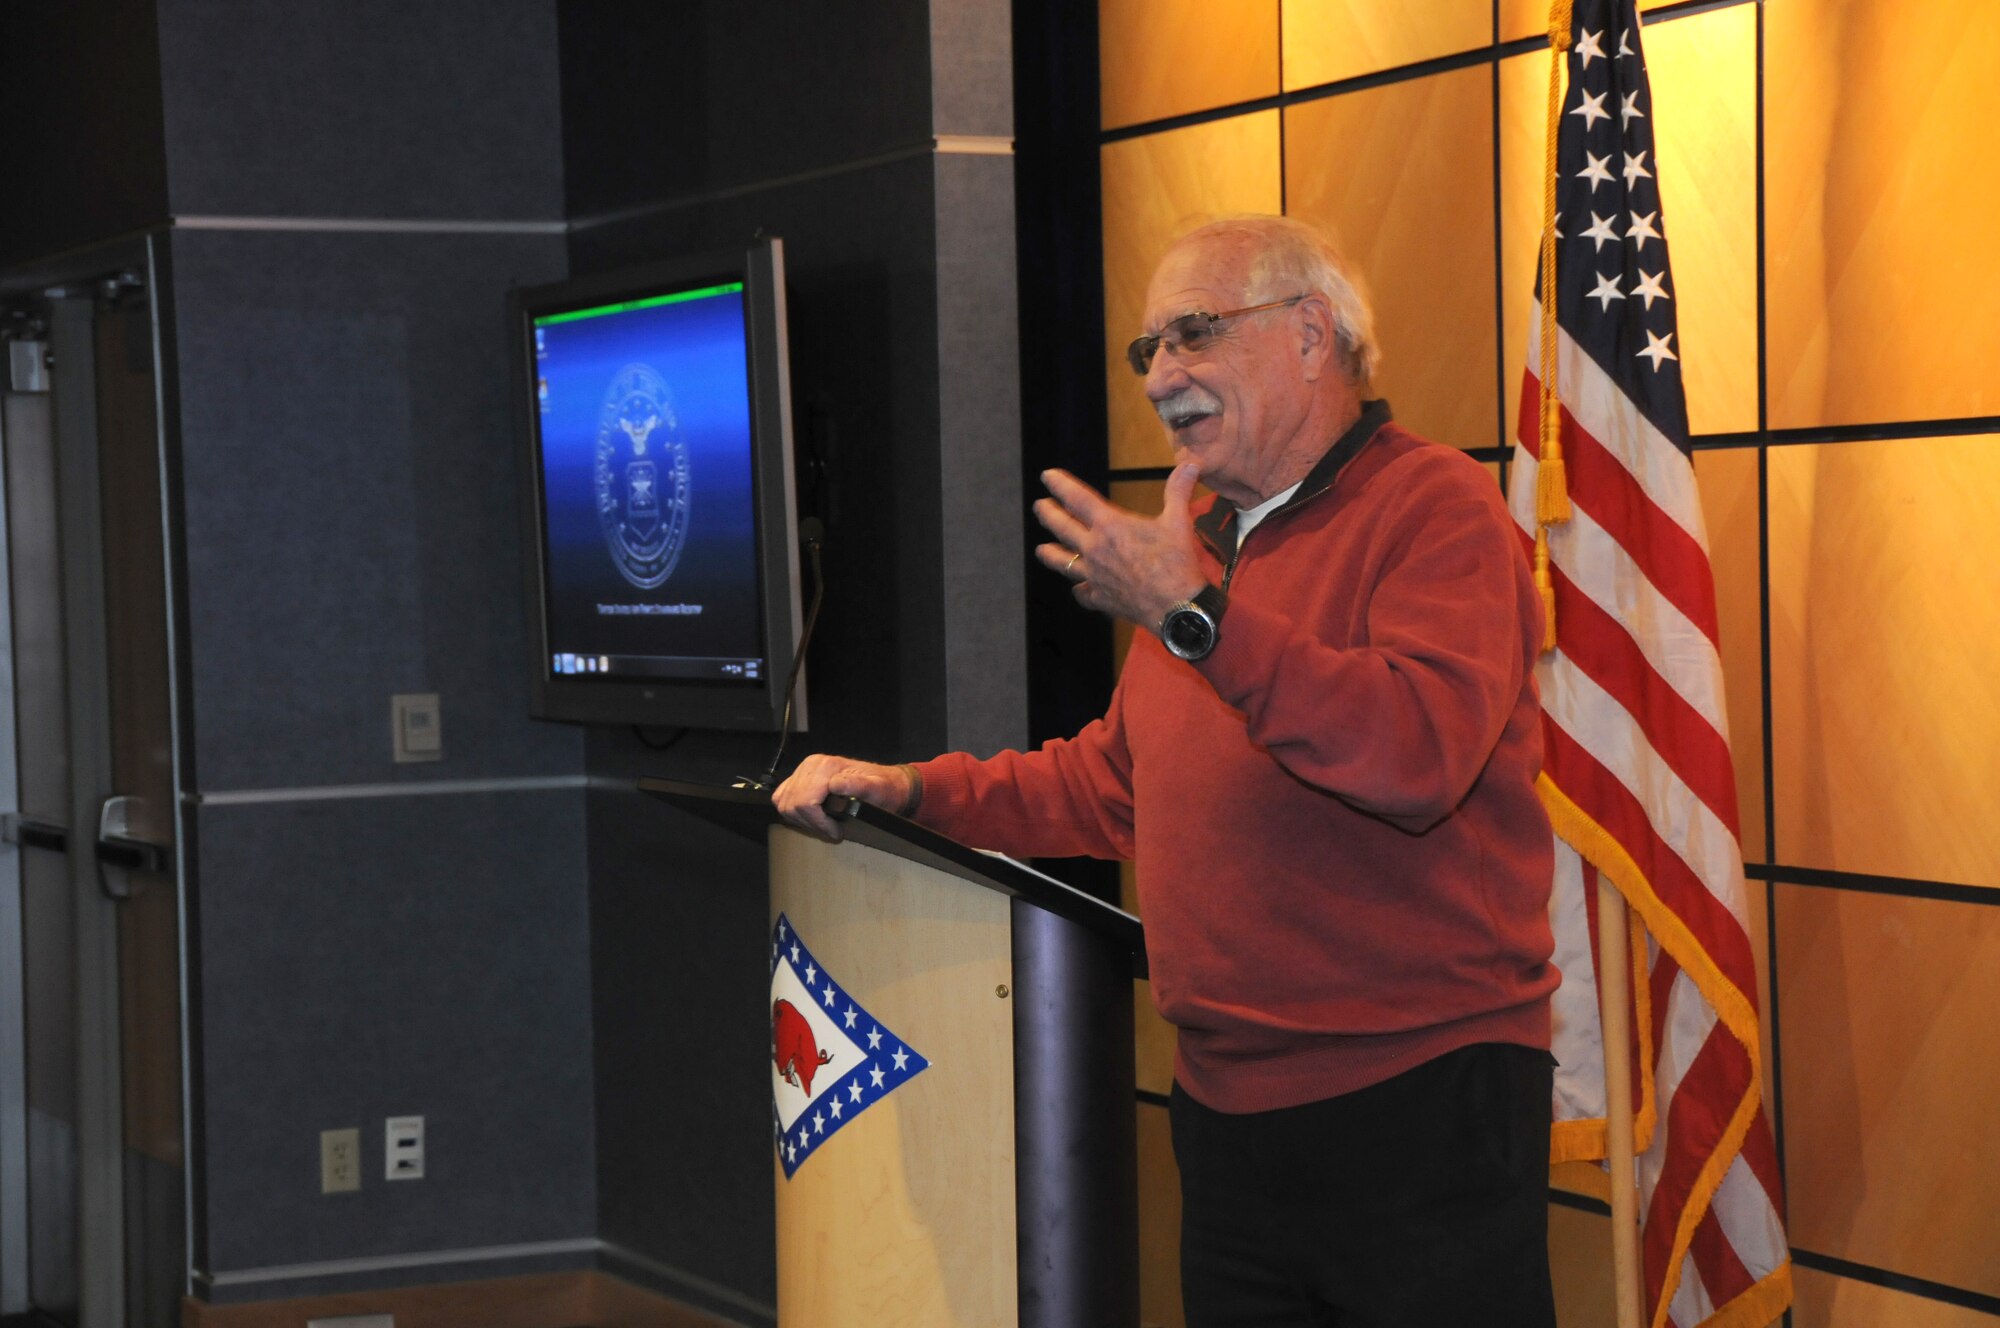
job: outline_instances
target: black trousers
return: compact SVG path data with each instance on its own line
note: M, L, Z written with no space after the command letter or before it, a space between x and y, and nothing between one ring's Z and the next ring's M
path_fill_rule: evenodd
M1182 1296L1191 1328L1555 1328L1547 1249L1547 1200L1552 1061L1546 1052L1513 1045L1480 1044L1451 1052L1377 1085L1335 1098L1271 1112L1231 1115L1205 1108L1175 1086L1170 1101L1173 1146L1182 1178Z

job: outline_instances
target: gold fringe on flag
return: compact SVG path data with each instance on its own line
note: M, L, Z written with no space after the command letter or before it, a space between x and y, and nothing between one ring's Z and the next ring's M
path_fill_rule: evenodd
M1556 648L1555 596L1548 549L1548 527L1568 521L1572 515L1561 445L1561 406L1557 383L1557 265L1556 224L1561 93L1565 54L1571 48L1572 0L1553 0L1550 17L1551 62L1547 101L1544 185L1544 223L1541 234L1542 295L1538 473L1536 487L1536 539L1533 573L1545 610L1543 651Z

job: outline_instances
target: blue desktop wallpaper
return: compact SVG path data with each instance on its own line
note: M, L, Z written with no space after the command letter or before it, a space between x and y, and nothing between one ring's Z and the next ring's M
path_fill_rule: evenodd
M762 659L750 406L743 297L739 291L537 325L535 330L547 550L546 585L550 653Z

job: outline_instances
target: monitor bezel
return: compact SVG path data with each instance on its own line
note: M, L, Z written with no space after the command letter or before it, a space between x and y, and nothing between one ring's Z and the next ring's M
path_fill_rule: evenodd
M524 565L525 615L532 717L558 722L776 733L784 722L785 690L801 629L796 495L782 240L761 236L747 246L679 255L599 274L509 291L508 310L515 368L513 387ZM766 654L766 676L758 685L557 674L553 667L548 625L546 493L539 435L533 319L542 315L736 280L743 281L760 617ZM806 680L802 668L789 729L806 728Z

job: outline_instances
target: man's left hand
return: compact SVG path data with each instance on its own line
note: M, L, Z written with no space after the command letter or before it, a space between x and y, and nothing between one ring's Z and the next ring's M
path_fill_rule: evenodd
M1087 607L1156 631L1167 611L1207 583L1199 558L1189 505L1200 472L1196 464L1182 463L1167 480L1162 510L1157 517L1146 517L1121 508L1069 473L1052 468L1041 476L1051 495L1034 503L1035 516L1057 541L1036 546L1039 562L1075 583L1074 598Z

